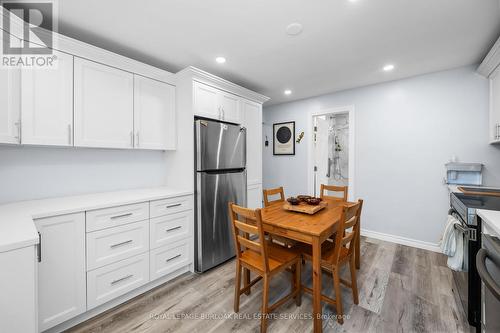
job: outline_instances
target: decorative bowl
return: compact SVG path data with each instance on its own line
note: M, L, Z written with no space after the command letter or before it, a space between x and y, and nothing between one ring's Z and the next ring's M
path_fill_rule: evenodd
M298 200L302 201L306 201L311 198L312 198L311 196L307 195L299 195L297 196Z
M301 202L300 201L299 199L294 197L291 197L286 200L292 205L297 205Z
M307 204L312 205L319 205L319 204L321 201L321 199L319 198L310 198L306 200Z

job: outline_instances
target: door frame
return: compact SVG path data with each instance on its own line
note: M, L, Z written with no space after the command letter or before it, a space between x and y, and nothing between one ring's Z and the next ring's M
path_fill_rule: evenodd
M310 112L308 116L308 128L310 131L308 143L308 165L307 170L308 188L309 194L314 194L315 189L314 178L314 153L313 155L314 147L314 117L324 115L346 113L348 114L349 124L349 154L348 161L349 165L348 170L349 175L348 184L349 188L348 195L348 200L353 201L355 198L355 134L355 109L354 105L349 105L347 106L328 108Z

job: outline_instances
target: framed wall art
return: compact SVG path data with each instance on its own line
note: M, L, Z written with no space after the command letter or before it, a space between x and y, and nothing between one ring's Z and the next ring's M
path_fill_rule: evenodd
M295 155L295 121L290 122L278 123L273 124L273 155Z

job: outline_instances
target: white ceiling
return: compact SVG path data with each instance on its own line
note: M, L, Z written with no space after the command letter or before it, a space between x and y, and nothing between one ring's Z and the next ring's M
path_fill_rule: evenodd
M351 88L480 62L500 33L500 5L498 0L358 0L354 2L347 0L209 0L59 0L59 31L64 34L173 72L190 65L195 66L271 97L269 105ZM302 22L304 30L300 36L290 37L285 32L285 27L292 22ZM380 69L387 63L393 63L397 68L388 74ZM224 65L217 64L214 59L221 54L228 59ZM285 87L294 91L289 97L282 94Z

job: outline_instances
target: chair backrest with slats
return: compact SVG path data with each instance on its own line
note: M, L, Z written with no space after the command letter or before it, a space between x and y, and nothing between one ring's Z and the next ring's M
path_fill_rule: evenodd
M336 234L335 241L335 248L333 258L333 263L335 266L338 264L342 248L346 248L348 250L348 254L352 256L354 249L354 242L358 236L359 230L360 229L356 227L359 222L360 216L363 200L358 200L357 204L351 205L347 205L343 207L343 210L339 224ZM346 231L352 228L351 232Z
M263 190L264 206L267 207L271 204L273 203L280 202L284 202L285 200L284 191L283 187L278 187L280 188L268 189ZM277 195L279 194L280 198L275 200L270 200L269 196Z
M323 200L323 198L327 198L337 200L347 201L348 193L348 186L338 186L321 184L320 191L320 196ZM340 192L341 196L328 196L325 191L336 192Z
M253 210L239 206L233 203L229 203L229 211L231 219L237 259L239 260L244 247L260 254L263 261L263 266L268 273L269 271L266 242L264 236L264 232L262 226L261 213L260 209ZM255 235L259 237L256 238L251 236Z

